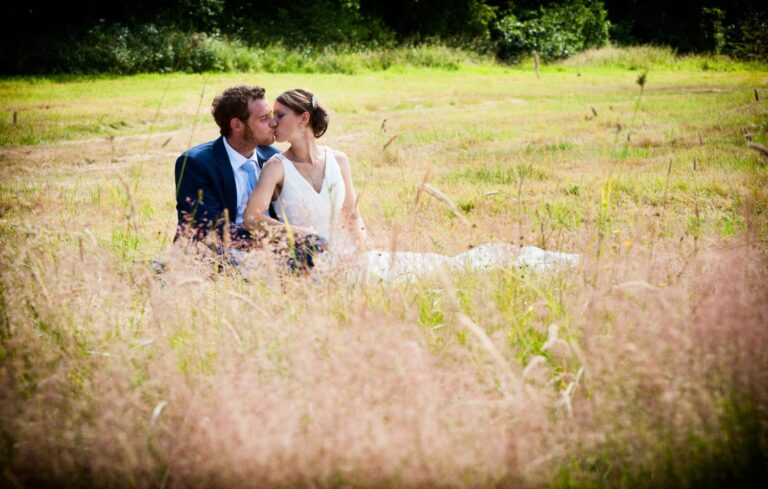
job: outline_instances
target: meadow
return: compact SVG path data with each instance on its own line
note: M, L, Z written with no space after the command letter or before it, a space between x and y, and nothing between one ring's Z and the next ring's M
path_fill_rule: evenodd
M614 49L592 52L541 68L537 78L529 61L513 69L479 61L440 69L404 67L347 74L233 73L0 79L0 416L0 463L5 486L30 487L49 485L134 487L317 486L692 487L759 484L768 478L768 246L768 158L747 147L747 140L768 144L768 70L716 59L634 61L630 53ZM248 281L229 268L212 274L212 267L170 247L175 227L173 164L186 148L217 137L209 102L225 88L242 82L263 85L269 98L296 86L311 89L332 112L330 129L321 141L349 155L362 213L376 248L454 254L486 242L505 242L581 254L580 267L555 274L512 269L433 276L406 283L351 283L329 272L312 278L284 275ZM459 212L420 190L425 182L443 191ZM155 258L168 262L168 270L158 277L147 264Z

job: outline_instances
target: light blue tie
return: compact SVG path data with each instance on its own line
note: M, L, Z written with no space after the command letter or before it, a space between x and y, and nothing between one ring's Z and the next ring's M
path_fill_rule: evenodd
M247 175L246 196L250 195L256 185L257 180L256 175L256 166L253 160L248 160L240 167L245 171Z

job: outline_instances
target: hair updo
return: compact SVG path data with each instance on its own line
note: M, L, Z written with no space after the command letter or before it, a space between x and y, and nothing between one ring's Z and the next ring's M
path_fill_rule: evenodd
M294 89L282 93L277 97L277 101L299 114L306 112L310 114L310 124L313 133L316 138L320 138L327 130L329 119L329 115L326 109L318 103L316 96L310 92L302 89Z

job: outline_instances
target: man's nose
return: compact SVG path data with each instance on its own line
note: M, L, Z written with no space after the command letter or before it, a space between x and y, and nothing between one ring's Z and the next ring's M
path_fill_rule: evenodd
M275 117L271 118L269 122L269 126L273 128L277 127L277 121Z

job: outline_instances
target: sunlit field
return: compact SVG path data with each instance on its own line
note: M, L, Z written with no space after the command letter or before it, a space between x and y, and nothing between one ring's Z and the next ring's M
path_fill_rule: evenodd
M0 462L4 486L216 487L310 486L701 487L762 485L768 475L768 159L746 143L768 143L768 72L738 66L660 65L647 71L603 63L594 54L542 68L539 79L527 63L516 69L479 64L451 70L404 69L348 75L229 74L0 80L0 244ZM183 150L219 136L209 111L212 98L230 85L262 84L270 98L297 86L312 90L332 112L330 130L319 142L344 151L350 158L362 213L376 248L455 254L490 241L581 254L580 267L550 274L515 268L428 276L409 283L364 283L327 271L308 277L279 273L250 280L172 249L176 220L172 165ZM443 192L452 206L420 190L425 182ZM160 276L149 265L151 259L168 263Z

